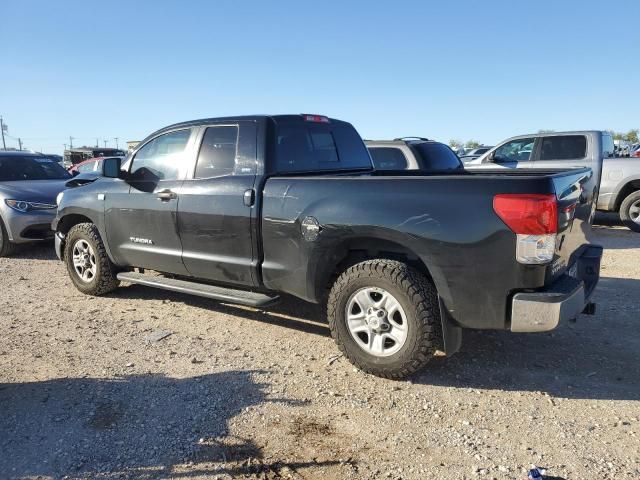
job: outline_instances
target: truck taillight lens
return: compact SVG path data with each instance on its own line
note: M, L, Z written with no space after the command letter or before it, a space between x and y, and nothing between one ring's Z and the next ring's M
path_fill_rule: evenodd
M494 197L493 206L495 212L503 221L517 236L516 260L524 264L542 264L550 262L553 258L555 250L558 219L557 202L555 195L551 194L499 194Z

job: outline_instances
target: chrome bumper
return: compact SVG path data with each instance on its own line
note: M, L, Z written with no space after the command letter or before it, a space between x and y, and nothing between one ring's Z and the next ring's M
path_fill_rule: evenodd
M598 281L602 254L602 247L590 245L576 261L575 275L565 274L551 286L542 291L517 293L513 296L511 314L511 332L542 332L554 329L561 322L568 320L575 319L586 307Z

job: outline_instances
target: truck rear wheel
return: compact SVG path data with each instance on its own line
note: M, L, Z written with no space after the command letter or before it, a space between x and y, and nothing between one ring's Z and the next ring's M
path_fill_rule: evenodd
M329 297L327 311L331 333L341 351L354 365L365 372L385 378L398 379L406 377L423 367L433 356L442 338L437 292L433 284L423 275L406 264L398 261L379 259L361 262L351 267L341 274L332 287Z
M83 223L74 225L68 233L66 239L64 257L68 272L76 288L83 293L96 296L108 293L116 289L119 285L116 268L107 255L105 247L96 226L91 223Z
M623 201L620 207L619 213L621 221L631 230L636 232L640 232L640 191L635 191L626 197Z

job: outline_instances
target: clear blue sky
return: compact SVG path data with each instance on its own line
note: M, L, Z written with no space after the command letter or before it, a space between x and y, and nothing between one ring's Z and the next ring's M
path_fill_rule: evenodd
M203 117L258 113L320 113L351 121L365 138L386 138L404 135L420 135L447 141L452 138L493 143L512 135L545 129L608 128L621 131L640 127L640 1L619 1L346 1L67 1L38 1L4 0L0 3L0 110L13 136L22 136L27 147L60 153L70 134L77 138L74 144L95 143L95 139L138 140L159 127L179 121Z

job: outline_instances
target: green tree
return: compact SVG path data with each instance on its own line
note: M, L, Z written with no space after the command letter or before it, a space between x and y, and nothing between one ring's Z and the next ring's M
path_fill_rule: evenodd
M623 139L626 140L631 143L638 143L639 139L639 130L637 129L634 129L630 130L625 134Z
M465 144L465 148L469 148L474 149L480 147L481 144L477 141L473 140L468 140Z
M449 141L449 146L453 149L455 150L459 148L463 145L461 141L456 139L452 139L450 140Z

